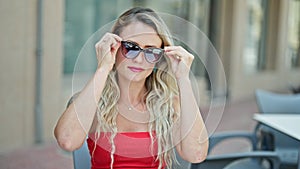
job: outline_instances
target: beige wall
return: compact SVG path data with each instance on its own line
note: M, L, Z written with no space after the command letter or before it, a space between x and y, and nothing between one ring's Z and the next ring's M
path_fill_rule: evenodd
M62 77L63 77L62 71L63 55L63 36L64 28L63 30L64 18L64 1L58 0L45 0L44 5L44 39L43 74L43 106L45 134L45 139L49 139L53 138L53 128L58 118L62 111L62 107L63 103L60 102L61 94Z
M0 47L1 58L0 65L1 94L0 99L0 152L6 150L24 145L31 144L34 142L34 108L35 86L35 75L36 25L37 13L36 15L37 0L29 0L23 1L15 0L7 1L1 0L0 5L1 30L0 33L1 40ZM44 135L45 139L52 138L52 129L59 112L59 103L62 66L63 30L63 1L55 0L44 0L43 51L42 87L43 93L42 102L44 122Z
M35 32L35 13L30 9L35 7L34 5L29 6L25 1L16 1L1 1L0 9L1 25L1 43L0 47L1 55L1 64L0 68L1 76L1 93L0 102L1 112L0 117L1 121L0 136L1 150L26 143L32 142L33 134L32 128L34 103L34 70Z

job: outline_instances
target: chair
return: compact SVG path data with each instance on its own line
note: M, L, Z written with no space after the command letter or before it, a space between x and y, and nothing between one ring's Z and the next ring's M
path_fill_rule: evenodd
M209 153L207 157L204 161L200 163L196 163L192 164L191 169L207 169L205 168L220 169L263 169L267 168L274 169L278 169L280 164L279 158L276 152L266 151L256 151L256 145L257 141L255 133L237 132L226 132L212 135L209 139ZM245 138L251 143L253 151L247 152L238 153L234 153L218 155L210 155L211 150L218 144L224 141L233 138Z
M258 88L255 92L256 99L260 112L266 114L279 114L284 113L295 114L299 114L300 112L300 94L282 94L274 93L267 91L259 89Z
M280 132L267 126L263 125L259 123L256 127L257 133L261 133L262 137L261 148L265 150L273 150L277 152L280 158L281 162L281 168L292 168L297 165L298 155L298 150L296 147L300 147L300 143L296 140L283 134ZM281 113L293 114L300 113L300 94L280 94L258 89L255 93L257 103L260 113L265 114L283 114Z
M91 168L90 157L89 150L88 152L87 142L85 141L82 146L78 149L74 151L73 151L72 155L73 153L73 159L74 169L89 169Z
M189 169L191 167L191 163L187 161L183 160L177 152L175 148L175 151L176 157L178 164L177 163L173 161L173 165L172 168L175 169Z

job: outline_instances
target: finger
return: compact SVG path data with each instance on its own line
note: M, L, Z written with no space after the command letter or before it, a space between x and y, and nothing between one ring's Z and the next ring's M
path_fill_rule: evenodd
M170 46L165 48L165 53L168 55L173 55L173 57L179 60L182 60L183 59L187 61L189 60L193 60L194 58L194 56L182 47L180 46Z
M107 43L111 45L112 46L114 46L118 43L122 41L122 38L115 34L110 33L106 33L100 41L104 42L102 43ZM113 45L110 44L115 44Z
M166 48L165 46L165 50L164 48L166 54L177 56L175 58L179 59L183 54L185 52L181 52L184 51L182 47L180 46L167 46Z
M166 51L165 53L166 55L175 59L180 60L182 59L182 53L178 51Z
M113 34L111 33L112 36L116 41L121 42L122 40L123 39L119 36L115 34Z
M113 56L115 56L118 50L121 45L121 42L116 42L118 43L113 44L111 48L111 53L112 51Z
M105 34L102 39L98 42L96 46L96 50L98 54L103 55L107 54L107 53L112 51L116 48L118 48L120 42L114 38L112 34Z
M120 47L121 43L122 42L115 39L113 39L111 44L111 48L114 49L118 49Z
M163 49L165 49L165 51L185 51L185 49L183 47L179 46L167 46Z
M110 47L111 49L111 50L119 48L120 44L121 46L121 41L122 39L116 35L114 36L112 33L111 35L108 39L107 37L107 41L105 45L106 47Z
M102 53L103 44L99 42L95 45L95 47L98 61L101 61L103 57L103 51Z

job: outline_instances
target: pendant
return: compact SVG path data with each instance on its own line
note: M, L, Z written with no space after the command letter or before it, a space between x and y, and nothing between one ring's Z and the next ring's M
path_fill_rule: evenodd
M128 110L131 111L133 109L130 107L128 107Z

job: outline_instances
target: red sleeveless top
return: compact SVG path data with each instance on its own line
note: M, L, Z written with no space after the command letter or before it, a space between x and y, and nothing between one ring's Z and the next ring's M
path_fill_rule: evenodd
M151 148L151 140L149 132L123 132L117 133L114 139L114 143L115 147L113 168L131 169L144 168L153 169L157 169L159 165L159 160L156 160L157 156L157 144L155 141L153 144L153 148ZM90 152L91 158L91 163L92 169L110 169L111 161L111 152L112 148L110 138L111 133L100 133L97 143L95 148L95 134L90 134L87 140L88 146ZM155 132L153 132L153 136L155 139ZM164 168L165 166L161 167Z

